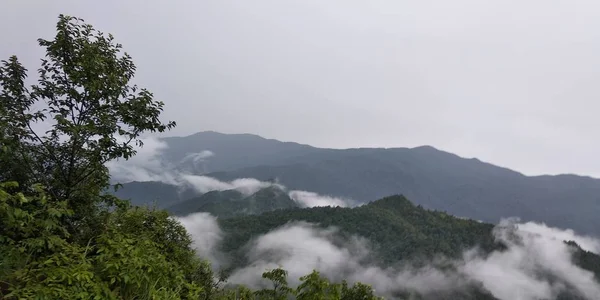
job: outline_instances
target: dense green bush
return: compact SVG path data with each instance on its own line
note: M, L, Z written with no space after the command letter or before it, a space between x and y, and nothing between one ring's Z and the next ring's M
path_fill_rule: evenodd
M8 299L16 298L68 299L145 298L159 299L178 298L196 299L212 287L212 274L208 265L200 260L190 247L191 241L184 228L170 218L165 212L139 208L121 208L109 213L100 234L89 240L85 245L72 242L63 220L74 213L67 208L66 202L50 201L39 187L36 195L27 197L20 193L11 194L5 190L17 187L14 183L0 185L0 280L2 284L2 296Z

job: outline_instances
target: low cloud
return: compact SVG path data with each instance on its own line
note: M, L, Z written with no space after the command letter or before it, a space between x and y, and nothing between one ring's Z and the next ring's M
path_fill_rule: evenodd
M295 190L289 192L289 196L301 207L307 207L330 206L334 207L336 206L345 207L349 206L350 201L343 199L335 197L327 196L320 195L312 192Z
M524 224L514 224L514 220L503 220L494 230L495 238L508 246L508 250L501 252L494 252L485 258L479 257L472 252L465 253L465 262L460 269L467 275L482 282L485 287L500 299L553 299L568 286L575 290L588 299L593 299L600 295L600 286L591 272L582 269L572 263L572 249L564 243L563 239L557 238L556 234L558 233L568 240L583 241L580 236L566 233L573 231L560 230L529 222ZM521 228L532 229L537 232L531 232Z
M595 254L600 254L600 240L593 237L581 235L576 234L573 230L569 229L563 229L552 227L550 227L543 223L528 222L517 225L520 231L528 232L534 234L538 234L542 236L554 239L561 241L574 241L583 249L587 251L597 253Z
M216 179L211 177L185 174L181 174L178 180L178 184L193 189L199 193L204 193L212 191L237 190L246 195L251 195L262 189L270 187L275 187L283 191L288 190L284 185L274 182L268 182L262 181L252 178L242 178L227 182ZM348 207L352 201L345 199L329 196L324 196L316 193L305 191L293 190L288 192L289 197L295 201L300 207L337 206L344 207Z
M143 143L143 147L135 147L137 154L127 160L120 159L107 162L106 165L109 170L113 182L125 183L135 181L158 181L170 184L176 184L176 174L170 172L171 166L163 161L160 156L164 150L168 148L167 143L156 138L149 137L141 139Z
M229 282L245 284L259 288L263 282L258 275L266 270L281 267L289 271L289 279L292 285L298 284L298 278L309 273L314 269L329 275L342 275L342 269L349 269L356 268L360 259L365 257L368 253L360 242L353 245L335 245L332 241L336 233L336 229L319 229L308 223L301 222L286 225L257 238L251 244L251 248L247 255L248 260L253 263L248 267L238 270L231 275Z
M182 173L189 173L198 175L203 174L209 173L209 162L211 157L215 156L214 152L208 150L204 150L196 153L189 153L182 159L176 165L175 169Z
M211 157L215 155L213 151L205 150L195 153L188 153L182 160L176 164L169 163L162 158L163 153L168 147L167 143L155 137L147 137L141 139L143 143L143 147L133 147L138 153L127 160L119 159L107 162L106 165L111 175L111 182L125 183L134 181L145 182L153 181L166 183L173 185L180 185L186 181L182 176L188 174L179 169L182 165L192 169L200 167ZM117 139L126 142L122 137Z
M234 180L229 182L221 181L212 177L183 174L179 176L181 177L180 183L195 190L199 193L204 193L212 191L237 190L246 195L250 195L264 188L275 186L283 190L285 187L279 184L272 182L265 182L250 178L243 178Z
M165 162L161 157L164 150L168 148L167 143L155 138L143 138L143 147L136 148L137 154L128 160L116 160L108 162L106 165L109 169L111 176L111 181L116 182L125 183L134 181L147 182L151 181L160 182L177 186L183 189L188 188L196 191L201 194L211 191L219 191L235 189L245 194L250 195L263 188L275 186L285 189L282 185L270 182L264 182L251 178L243 178L234 180L229 182L221 181L211 177L199 175L194 175L181 170L176 166ZM200 152L186 155L179 164L200 164L216 154L211 151L205 150Z
M464 293L472 283L478 283L500 300L513 300L555 299L560 292L568 288L587 299L596 299L600 292L600 286L591 272L582 269L572 263L572 249L560 239L555 237L556 229L549 232L540 230L534 234L519 227L541 229L544 225L527 223L515 225L514 220L505 220L494 229L493 233L496 240L508 246L506 251L497 251L484 255L474 249L465 252L461 260L445 261L445 265L453 265L453 271L443 271L432 266L415 268L408 265L398 268L385 268L367 263L371 254L368 243L365 239L355 238L350 241L340 241L337 237L335 228L322 229L307 223L292 223L274 230L252 241L247 256L252 265L235 271L230 278L230 282L236 284L244 284L257 288L264 287L265 281L256 275L279 266L289 271L289 282L296 286L299 277L316 269L335 282L345 278L351 282L359 281L371 284L380 295L389 296L400 290L412 291L435 298L436 293L443 292ZM578 235L566 236L569 240L584 241Z
M368 241L362 238L354 237L347 241L339 240L336 228L323 229L304 222L299 222L286 225L257 238L251 243L251 247L247 255L248 261L252 262L250 266L235 271L228 280L232 284L243 284L258 288L264 287L267 283L257 275L269 269L281 267L289 272L289 281L292 286L299 285L299 277L309 273L316 269L331 280L338 282L345 279L352 283L358 281L371 284L379 294L388 295L395 291L408 289L424 293L441 290L449 289L462 284L458 276L450 276L434 268L425 268L415 269L406 267L400 271L393 269L384 269L378 266L367 264L371 257Z
M137 154L128 160L116 160L106 163L111 175L111 181L115 183L125 183L134 181L145 182L155 181L177 186L182 190L189 189L201 194L213 191L237 190L246 195L250 195L264 188L271 187L276 187L282 190L287 191L285 186L276 182L266 182L251 178L241 178L230 181L222 181L205 175L197 175L189 169L196 171L200 168L205 168L205 164L209 158L215 156L214 152L207 150L187 154L180 162L175 165L166 162L160 157L168 147L167 143L154 137L142 138L143 147L136 147ZM352 201L336 197L320 195L312 192L296 190L292 190L287 193L301 207L332 206L346 207L351 206Z
M187 154L182 160L182 162L184 162L191 161L195 163L205 161L206 159L215 155L213 151L205 150L200 152Z
M216 218L208 213L201 212L188 215L184 217L178 217L177 219L186 229L193 241L193 247L201 257L209 260L212 264L214 268L218 268L225 262L224 257L218 250L218 246L224 236L219 226Z

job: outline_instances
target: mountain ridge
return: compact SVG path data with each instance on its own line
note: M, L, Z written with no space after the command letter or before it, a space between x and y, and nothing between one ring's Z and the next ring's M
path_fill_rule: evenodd
M268 140L254 135L230 135L214 133L197 133L192 140L177 138L166 142L168 146L159 157L174 164L190 152L213 151L215 156L207 157L202 170L186 169L187 174L208 176L226 182L241 178L253 178L264 181L276 178L288 189L306 191L348 199L363 203L395 194L403 194L416 203L430 209L443 210L454 215L495 223L506 217L519 217L524 221L543 222L556 227L571 228L581 233L600 236L600 220L595 216L600 215L600 180L588 176L562 175L527 176L519 172L475 159L467 158L429 146L410 148L359 148L342 150L317 148L305 145ZM137 203L143 203L145 199L155 198L159 193L143 193L143 188L139 193L126 195L135 198Z
M361 258L369 263L368 269L380 268L390 270L401 270L411 266L415 272L410 274L417 277L420 272L429 272L434 269L442 270L445 278L459 278L464 270L463 266L484 261L491 265L498 263L492 257L503 255L513 258L510 253L540 244L532 243L537 237L517 232L517 227L507 226L500 228L491 224L456 218L443 212L427 210L413 203L402 195L394 195L374 201L363 206L351 208L329 207L277 210L257 215L248 215L222 219L217 219L225 234L220 250L231 255L234 268L246 267L255 263L247 253L253 245L265 252L275 261L295 253L288 248L271 245L253 238L286 230L299 233L303 229L315 232L321 230L334 234L329 237L334 248L337 242L343 244L357 237L364 237L369 241L370 257ZM410 289L396 290L396 296L403 295L402 299L414 299L408 295L416 296L416 299L498 299L489 294L488 285L476 280L468 280L466 286L442 289L423 294ZM583 250L575 241L556 241L565 245L560 251L573 253L573 264L592 273L596 282L600 279L600 257L596 254ZM552 267L543 263L535 267L537 279L551 281L562 280L569 274L553 271ZM573 287L566 287L561 290L556 299L587 299ZM361 273L360 254L348 247L349 254L348 259L353 268L350 272ZM494 234L494 230L503 230L508 233L504 235ZM529 240L522 245L521 239Z
M572 176L580 178L587 178L596 180L600 180L600 177L595 177L591 175L587 175L574 173L545 173L532 175L528 175L520 171L515 168L502 166L493 162L486 160L482 160L477 157L473 157L463 156L441 148L436 147L430 144L427 144L411 147L394 146L390 147L355 147L335 148L315 146L308 143L302 143L291 141L286 141L274 138L268 138L261 135L250 133L224 133L213 130L206 130L186 135L178 136L165 136L158 139L167 141L172 139L185 138L191 138L206 135L237 137L250 137L265 141L296 145L320 150L331 151L358 150L398 150L402 149L417 150L433 150L455 156L462 159L472 160L495 167L505 169L522 175L526 177L568 177Z
M224 218L245 215L253 215L279 209L296 208L300 206L286 194L286 192L275 186L269 186L261 189L249 195L245 195L241 192L233 189L221 191L211 191L195 197L175 203L165 208L168 211L177 216L184 216L192 213L201 212L206 212L218 217Z

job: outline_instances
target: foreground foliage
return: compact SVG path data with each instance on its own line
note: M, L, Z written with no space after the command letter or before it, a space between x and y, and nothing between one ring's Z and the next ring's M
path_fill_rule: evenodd
M295 295L300 299L374 299L372 290L362 285L351 286L331 284L316 273L303 277L304 283L297 290L287 287L285 271L278 269L262 275L274 283L275 288L253 291L242 286L224 289L209 266L193 248L191 239L184 227L165 211L135 206L105 193L110 184L108 171L104 164L115 159L128 159L136 153L133 145L142 146L141 134L145 132L162 132L175 126L174 122L163 123L158 119L164 103L154 100L151 92L128 84L135 72L135 67L127 53L121 54L121 45L114 43L112 35L105 35L79 19L60 15L54 40L38 40L47 51L39 70L38 84L26 88L27 71L14 56L0 63L0 299L286 299ZM44 121L45 130L35 130Z
M106 214L102 233L83 246L69 241L70 235L60 220L73 214L65 202L48 201L48 197L38 185L35 196L27 197L20 193L9 193L7 189L19 188L16 183L5 183L0 186L0 281L2 285L2 296L7 299L35 298L40 299L238 299L285 299L289 296L294 296L298 299L376 299L371 288L359 283L349 287L345 282L341 284L331 284L316 271L301 278L302 283L295 290L287 286L286 271L278 269L264 273L262 277L273 282L273 288L253 291L243 287L232 289L220 289L213 280L213 275L207 263L200 260L191 247L191 241L184 228L164 211L129 206L123 203L114 211Z
M71 235L66 229L63 219L73 214L65 201L59 202L51 201L40 188L35 196L27 197L20 193L11 194L4 190L18 187L13 182L0 186L0 280L2 284L2 296L6 298L69 299L73 298L86 299L99 298L104 299L131 298L171 298L175 296L196 299L210 287L212 274L209 267L196 256L190 246L191 241L184 228L162 211L155 211L142 208L133 208L123 205L112 212L105 214L105 222L100 234L91 239L84 245L71 241Z

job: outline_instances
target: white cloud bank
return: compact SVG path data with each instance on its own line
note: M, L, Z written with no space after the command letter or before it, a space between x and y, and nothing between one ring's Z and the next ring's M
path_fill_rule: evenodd
M593 237L588 236L578 235L571 229L563 229L552 227L550 227L543 223L528 222L526 223L522 223L518 225L519 230L530 233L535 234L558 240L563 241L575 240L580 247L584 250L600 254L600 240Z
M135 155L127 160L114 160L106 163L111 175L111 180L115 182L125 183L135 181L156 181L179 186L182 182L182 176L186 174L177 170L177 166L167 162L162 159L162 154L168 147L167 143L159 139L153 137L141 138L143 143L143 147L134 147L137 152ZM203 150L199 152L187 154L178 164L196 165L206 161L216 153L208 150ZM122 137L117 139L126 142Z
M185 156L182 160L182 162L186 162L190 161L194 163L197 163L205 161L209 158L215 155L214 152L208 150L204 150L198 153L191 153Z
M135 147L137 154L127 160L115 160L107 162L106 165L110 172L112 181L123 183L134 181L158 181L170 184L176 184L176 175L169 171L172 167L159 158L162 152L169 147L165 142L155 138L143 138L143 147Z
M213 191L236 190L246 195L250 195L264 188L275 187L287 192L287 187L276 182L266 182L251 178L241 178L230 181L223 181L207 176L190 174L179 170L174 166L163 161L160 156L168 146L166 142L151 137L143 139L144 146L136 149L138 153L127 161L111 161L106 164L110 171L112 180L123 183L135 181L156 181L178 186L178 187L191 189L201 194ZM320 195L312 192L292 190L287 193L301 207L332 206L339 206L344 207L351 206L352 200ZM206 161L216 154L212 151L204 150L200 152L188 154L182 159L181 163L188 163L197 164Z
M180 174L176 181L178 185L190 188L202 194L213 191L236 190L246 195L251 195L262 189L270 187L275 187L283 191L287 191L287 189L284 185L274 182L268 182L262 181L252 178L242 178L229 181L221 181L212 177L186 174ZM293 200L301 207L335 206L346 207L352 206L353 201L336 197L328 196L306 191L294 190L288 191L288 195Z
M218 246L224 236L217 222L216 218L208 213L200 212L181 217L176 218L186 229L193 241L192 247L196 250L199 255L208 260L213 264L213 267L218 268L224 261L224 257L218 252Z
M221 181L212 177L186 174L180 174L176 181L178 185L190 188L201 194L213 191L236 190L246 195L251 195L262 189L270 187L275 187L283 191L288 191L284 185L274 182L268 182L262 181L252 178L242 178L229 181ZM328 196L306 191L292 190L288 192L288 196L293 200L301 207L337 206L344 207L349 207L353 203L351 200Z
M345 207L350 206L351 201L344 199L330 196L326 196L320 195L316 193L305 191L294 190L289 192L290 198L297 202L300 207L307 207L330 206L336 206Z
M234 180L229 182L221 181L212 177L183 174L181 176L181 183L195 190L200 193L204 193L212 191L237 190L246 195L251 195L261 189L274 186L284 190L283 186L276 183L268 182L264 182L251 178L243 178Z
M442 291L460 291L470 283L479 282L499 300L513 300L553 299L568 286L589 300L597 299L600 294L600 286L591 273L574 265L571 259L572 251L562 240L572 240L582 244L599 242L588 237L581 237L568 230L537 230L545 225L531 223L513 224L514 220L505 220L494 229L493 234L497 240L507 245L507 251L497 251L487 255L482 255L474 249L465 252L462 259L446 262L455 267L453 271L442 271L433 267L414 268L407 266L400 268L385 268L367 263L370 254L369 243L364 239L355 237L348 241L341 241L333 228L324 229L302 222L291 223L256 238L249 243L247 256L252 265L234 271L229 278L230 283L244 284L258 288L266 284L259 275L266 270L281 267L288 270L290 285L298 284L298 278L316 269L333 281L346 279L350 282L359 281L373 285L378 294L390 296L395 291L407 289L427 295ZM206 257L214 259L215 255L209 252L214 251L220 238L214 238L210 234L222 232L215 230L216 222L204 229L203 222L193 222L189 219L211 217L204 213L187 217L186 226L195 238L199 238L202 251ZM537 228L535 233L520 228ZM209 237L201 237L208 231Z
M479 281L498 298L503 300L514 299L532 300L537 299L554 299L560 291L564 289L566 284L570 285L588 299L597 299L600 294L600 286L591 272L581 269L572 262L572 250L562 241L572 240L578 243L591 242L590 238L576 235L572 230L561 230L530 222L523 224L513 224L511 220L503 220L494 230L495 238L508 246L508 250L503 252L495 252L485 258L477 256L474 252L465 253L465 261L461 268L462 272ZM539 276L541 272L560 280L554 282ZM527 231L535 228L535 232Z

